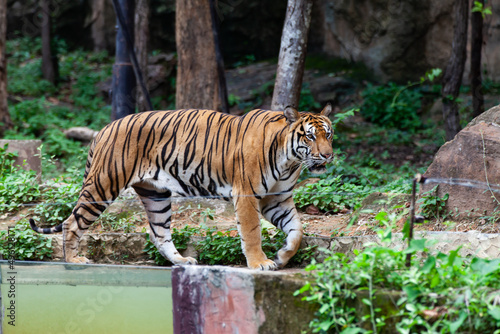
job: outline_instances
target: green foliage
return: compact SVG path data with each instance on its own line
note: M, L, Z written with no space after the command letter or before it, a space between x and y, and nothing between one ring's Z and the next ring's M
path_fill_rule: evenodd
M9 63L7 67L8 79L8 90L11 94L27 96L39 96L43 94L52 94L56 92L56 88L50 82L45 80L42 78L41 63L41 59L34 59L16 66ZM29 80L26 78L32 78Z
M408 89L402 89L407 86L400 86L391 82L383 86L375 86L369 83L366 88L361 94L364 100L361 110L362 115L369 121L390 128L398 128L411 131L415 131L423 125L418 115L421 105L422 94L418 88ZM394 103L394 98L397 93L399 97Z
M0 252L5 259L12 255L18 260L39 260L50 259L52 252L52 239L39 234L35 232L30 228L28 223L26 221L19 223L8 231L4 230L0 231Z
M446 219L447 215L445 206L449 196L447 192L442 198L437 195L439 185L436 185L434 188L424 193L417 203L421 203L420 208L424 217L431 219L432 218L440 220L441 219Z
M137 215L125 209L124 211L116 213L112 213L107 211L103 212L96 221L96 223L101 225L103 231L113 232L134 233L136 229L138 223L142 222L143 218L142 215Z
M384 86L374 86L368 83L367 87L361 94L364 99L363 105L361 112L366 119L374 123L390 128L397 128L414 132L423 126L418 114L421 107L421 102L423 95L420 88L415 88L415 86L420 86L427 82L431 83L442 74L442 70L438 68L428 70L418 82L410 82L402 87L391 82Z
M97 83L104 81L110 77L112 68L111 59L105 52L97 53L90 53L79 50L68 52L64 41L55 39L55 46L58 50L60 83L57 87L42 79L41 69L40 50L41 42L39 38L22 38L11 40L7 43L7 52L9 56L8 81L8 91L17 102L10 105L9 110L15 127L6 133L5 139L40 139L44 142L46 150L43 154L63 160L61 165L69 168L81 153L81 144L65 137L62 130L76 126L87 126L96 130L100 129L109 122L110 108L103 100L96 90Z
M341 174L336 176L320 180L316 183L306 185L295 190L294 193L294 202L300 209L311 204L315 206L319 209L326 212L338 212L345 208L351 209L365 197L369 194L370 188L350 183L343 183Z
M479 12L482 16L483 19L485 19L486 15L492 15L491 7L484 7L484 4L478 1L474 1L474 5L472 9L471 8L471 12Z
M36 172L30 171L19 170L0 179L0 212L11 211L18 209L22 205L37 200L40 195L39 185L36 179Z
M236 105L240 104L241 98L238 96L233 94L229 94L228 99L229 106L232 107Z
M0 178L3 178L12 173L16 171L16 167L14 165L15 160L18 155L15 153L11 152L7 152L8 147L7 143L4 147L0 147Z
M295 295L306 294L302 299L319 306L316 317L310 324L313 333L370 333L387 332L389 321L396 324L397 333L464 333L475 332L500 333L500 308L498 304L498 291L500 287L500 260L468 259L460 257L457 250L444 254L440 252L436 254L429 253L426 239L414 239L407 250L396 251L388 246L392 237L392 224L401 217L383 212L376 216L387 227L378 231L382 244L367 244L364 251L354 251L354 257L350 258L344 254L330 252L322 264L314 262L305 269L311 273L312 281L302 287ZM424 258L409 268L405 267L407 254L415 252L426 254ZM355 308L355 302L365 304L364 309Z
M201 241L197 242L195 247L199 254L198 259L200 263L214 265L243 264L245 260L241 247L241 238L239 236L232 237L230 234L234 229L227 231L219 231L214 228L207 228L204 232L204 236Z
M172 234L172 239L175 246L180 251L186 250L190 241L192 236L199 233L199 229L194 227L186 226L180 230L173 227ZM169 264L170 262L161 255L158 250L154 244L150 239L149 233L146 237L146 244L144 250L149 256L157 265L164 266Z
M68 179L60 178L49 181L41 192L41 197L42 203L39 204L33 209L36 220L41 220L49 225L54 226L59 224L69 217L78 198L81 187L81 182L71 182L74 180Z
M299 103L298 110L305 111L311 110L315 110L321 108L321 105L317 102L315 101L314 96L313 96L309 86L309 83L304 83L302 86L301 90Z
M33 202L40 196L40 192L37 180L36 179L36 172L23 170L13 165L16 154L6 152L7 144L4 148L0 148L0 212L11 211L18 209L23 204Z
M312 205L323 211L338 212L345 208L352 209L358 207L366 196L376 191L400 194L409 194L411 190L411 180L416 172L406 164L398 168L393 165L381 163L373 154L360 154L347 158L339 154L336 160L327 166L327 172L319 176L320 180L315 183L305 185L294 190L294 200L298 208L302 208ZM306 179L314 176L306 171L302 171L301 179Z
M239 60L232 64L232 67L235 68L241 67L245 66L250 65L256 62L256 58L255 55L251 54L250 55L246 55L244 56Z
M241 237L235 233L235 229L231 229L227 231L220 231L212 227L207 227L202 225L201 227L192 227L186 226L180 230L174 228L172 235L173 241L177 249L181 251L186 249L189 242L192 242L199 255L198 258L199 263L213 265L241 265L247 262L241 248ZM262 249L268 258L274 258L279 249L283 246L286 236L282 231L272 228L262 227ZM291 265L298 265L311 259L314 255L317 246L310 246L303 249L300 249L290 262ZM158 251L147 235L147 242L144 250L157 265L165 265L169 263Z

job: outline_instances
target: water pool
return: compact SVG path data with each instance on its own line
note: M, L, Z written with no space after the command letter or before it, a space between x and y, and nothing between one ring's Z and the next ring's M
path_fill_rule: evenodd
M3 316L2 327L3 333L72 333L93 333L173 333L173 322L171 280L171 272L169 268L107 265L84 265L57 263L16 261L12 268L7 261L0 261L2 310Z

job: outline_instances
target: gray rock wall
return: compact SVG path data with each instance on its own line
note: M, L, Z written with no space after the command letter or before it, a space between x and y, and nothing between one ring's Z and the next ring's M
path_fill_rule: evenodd
M314 40L321 45L320 49L330 55L345 58L364 63L375 72L379 79L400 81L404 83L408 80L418 80L429 68L445 68L450 54L453 34L453 0L434 1L422 0L397 1L393 0L355 0L348 1L316 0L316 19L322 23L313 25L312 35L319 36ZM500 79L500 61L497 56L500 48L500 0L489 1L487 5L492 7L493 15L486 16L484 31L485 43L483 51L483 65L488 77L496 81ZM467 62L463 79L468 80L469 62ZM470 37L469 39L468 55L470 51Z

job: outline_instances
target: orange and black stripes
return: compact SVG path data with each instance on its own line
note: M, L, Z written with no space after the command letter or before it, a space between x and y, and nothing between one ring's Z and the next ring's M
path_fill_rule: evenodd
M179 255L172 243L170 231L171 207L170 198L173 192L183 196L202 196L219 197L228 200L233 198L242 232L243 245L249 266L270 269L273 265L263 259L261 253L253 249L261 242L256 239L259 209L273 224L286 231L292 233L277 263L284 264L297 245L298 235L297 216L291 197L291 192L300 172L302 163L313 170L320 169L331 159L331 144L325 139L332 130L327 115L331 107L327 107L328 112L318 115L298 112L290 107L284 112L278 111L254 110L241 117L205 110L154 111L131 115L111 123L98 133L90 147L82 190L73 212L64 225L49 229L41 229L32 224L33 229L42 233L53 233L67 230L65 241L71 244L68 249L74 249L82 232L89 227L124 188L133 187L141 198L146 208L153 238L161 253L175 263L196 262Z

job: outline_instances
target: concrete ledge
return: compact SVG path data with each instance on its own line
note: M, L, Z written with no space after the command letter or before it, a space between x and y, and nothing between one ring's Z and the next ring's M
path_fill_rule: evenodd
M434 232L416 231L414 237L417 239L429 239L429 249L446 253L461 247L459 254L464 257L473 256L484 258L500 258L500 234L487 234L476 231L462 232ZM380 244L380 240L377 235L364 236L329 238L305 237L302 243L302 247L316 245L320 248L325 248L337 252L346 254L351 253L354 249L363 250L365 244L369 242ZM403 233L394 233L390 247L397 250L401 250L407 247L407 241L403 240Z
M172 275L172 291L174 315L174 333L213 333L224 334L243 333L290 334L308 332L308 324L313 318L316 309L307 303L300 300L302 297L294 297L293 293L304 285L305 279L298 271L261 272L253 270L218 266L182 266L173 268Z
M148 258L147 254L143 252L146 242L146 233L103 233L99 234L84 234L80 246L80 253L97 263L113 263L122 264L127 263L144 264L153 263ZM464 257L473 256L484 258L500 258L500 234L486 234L476 231L464 232L423 232L419 231L415 233L415 238L425 238L429 240L430 249L446 253L461 247L459 254ZM366 236L330 238L312 237L303 237L302 247L317 245L318 250L314 256L320 261L324 255L319 249L328 249L340 253L351 254L354 249L363 250L366 243L371 242L380 244L380 239L375 235ZM51 257L55 260L62 260L62 235L52 235L54 255ZM406 243L401 233L394 233L390 247L399 250L406 248ZM185 256L198 257L194 244L189 244L187 249L181 253Z

